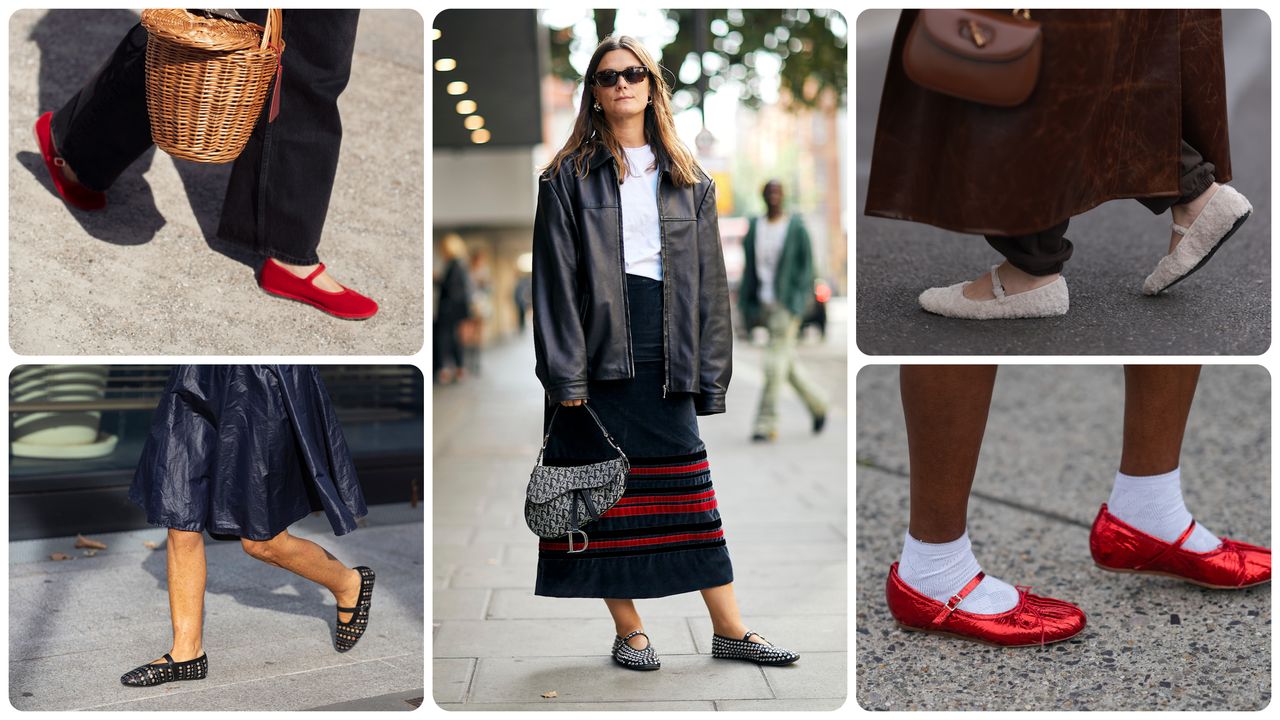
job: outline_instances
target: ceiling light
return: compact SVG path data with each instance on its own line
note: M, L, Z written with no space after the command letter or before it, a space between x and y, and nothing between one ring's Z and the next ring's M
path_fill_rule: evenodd
M451 95L464 95L468 90L468 83L461 81L449 82L446 88L447 93Z
M448 58L441 58L435 62L434 67L436 71L445 72L451 71L455 69L457 65L456 59Z
M478 130L484 127L484 120L483 116L477 115L469 115L464 121L464 127L468 130Z
M475 102L471 100L461 100L456 105L456 110L458 114L469 115L476 112L477 106Z
M471 133L471 141L476 144L483 144L488 142L490 138L490 132L486 129L481 128L476 130Z

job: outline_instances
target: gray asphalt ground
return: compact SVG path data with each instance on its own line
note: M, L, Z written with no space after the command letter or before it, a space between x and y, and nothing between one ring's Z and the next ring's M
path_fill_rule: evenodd
M948 637L904 632L895 626L883 598L888 566L898 559L909 519L908 462L896 367L868 366L857 377L856 603L857 701L868 710L1261 710L1271 699L1271 586L1236 591L1208 590L1170 578L1107 573L1094 567L1088 549L1089 526L1110 492L1120 455L1123 389L1122 369L1112 366L1019 366L1001 367L969 509L969 533L983 570L1013 584L1033 585L1035 593L1072 601L1086 611L1089 624L1079 637L1044 648L998 648ZM1255 366L1209 366L1204 369L1182 448L1183 494L1192 513L1218 535L1269 546L1271 539L1271 438L1270 379L1265 369Z
M314 540L348 565L369 565L378 575L368 629L356 647L343 655L332 648L335 599L325 588L245 555L238 542L205 541L208 571L204 640L209 662L209 678L145 688L124 687L118 677L168 651L172 635L169 617L164 529L90 535L109 547L90 558L73 548L75 537L9 542L9 699L17 710L179 711L184 710L413 710L424 696L423 509L399 505L377 505L354 533L335 538L324 516L309 517L289 528L294 534ZM53 551L75 556L74 560L50 561ZM160 544L158 551L145 548L144 540Z
M424 310L423 131L423 20L412 10L365 10L361 16L350 82L339 103L344 131L339 167L319 253L334 277L380 302L380 314L364 322L341 321L305 305L267 295L256 286L253 266L211 249L230 165L207 165L175 160L153 149L132 165L108 192L108 208L96 214L70 210L54 193L31 129L38 114L59 108L98 68L137 19L136 12L121 10L22 10L12 14L9 24L9 222L10 344L20 354L314 354L413 354L422 347Z
M857 167L856 270L857 344L864 353L883 355L993 354L1074 354L1157 355L1262 354L1269 345L1271 334L1271 238L1270 19L1261 10L1224 10L1224 37L1234 186L1250 199L1256 211L1207 266L1166 294L1153 298L1141 295L1141 283L1167 249L1170 217L1166 214L1158 217L1131 199L1108 202L1072 220L1067 235L1076 249L1064 272L1071 294L1071 311L1064 317L1002 321L965 321L928 314L916 302L923 289L974 279L1002 259L980 236L959 234L922 224L868 217L863 214L877 114L897 11L867 10L858 18L856 63Z
M761 381L761 349L737 340L726 414L700 418L734 567L737 595L747 626L804 656L793 666L774 668L711 659L711 623L698 593L636 602L663 665L661 671L641 673L618 668L608 657L615 629L601 600L535 597L532 592L536 574L536 539L525 526L522 513L525 486L540 443L542 390L535 377L531 335L486 352L479 380L434 389L433 398L433 699L446 710L830 710L841 706L847 695L847 344L843 303L833 302L828 342L803 346L801 358L833 399L826 431L811 435L807 411L789 389L782 394L780 439L772 445L754 445L748 440Z

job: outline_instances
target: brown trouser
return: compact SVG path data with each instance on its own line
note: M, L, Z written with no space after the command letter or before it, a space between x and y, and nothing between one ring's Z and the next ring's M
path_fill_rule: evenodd
M1069 223L1069 218L1048 229L1027 235L1013 236L985 236L988 243L1008 260L1013 266L1030 274L1040 276L1060 273L1065 263L1072 256L1073 246L1065 236ZM1215 166L1203 158L1198 151L1186 142L1182 140L1180 159L1181 174L1179 188L1181 197L1136 198L1140 202L1155 214L1162 214L1174 205L1189 202L1207 190L1215 180L1214 175Z

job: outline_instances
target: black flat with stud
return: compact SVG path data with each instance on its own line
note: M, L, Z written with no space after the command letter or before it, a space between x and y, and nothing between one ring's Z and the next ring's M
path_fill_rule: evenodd
M356 607L337 607L337 613L351 613L353 617L347 622L337 621L334 640L336 649L340 652L346 652L353 648L366 630L370 613L372 593L376 576L373 570L365 566L358 566L354 568L361 574L361 586Z
M791 664L799 660L800 654L769 644L764 637L752 631L748 630L740 640L713 634L712 647L713 658L743 660L763 665L778 666ZM765 643L756 643L749 640L753 634Z
M658 670L661 666L648 635L642 631L636 630L624 637L616 636L613 644L612 657L616 663L628 669L640 671L647 671ZM627 642L636 635L642 635L646 638L647 644L643 649L636 649Z
M198 657L187 661L175 662L170 654L162 655L166 662L157 664L145 664L124 674L120 679L123 685L135 687L146 687L158 685L173 681L201 680L206 678L208 669L207 654L203 653Z

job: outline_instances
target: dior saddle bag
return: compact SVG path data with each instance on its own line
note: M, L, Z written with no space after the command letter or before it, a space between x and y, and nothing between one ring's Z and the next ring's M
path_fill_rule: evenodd
M590 540L581 529L584 524L597 519L614 505L623 495L629 470L629 461L596 414L586 403L581 406L591 415L607 441L620 457L601 462L578 466L548 466L543 464L543 458L560 405L556 404L527 487L524 512L526 523L532 532L544 539L568 538L569 554L585 551ZM581 544L575 549L575 536L580 536Z
M1040 70L1042 51L1042 37L1040 23L1030 20L1030 10L1013 11L1012 15L991 10L928 9L920 10L909 31L903 52L903 70L913 82L929 90L977 103L1000 107L1014 107L1027 100L1035 88Z

